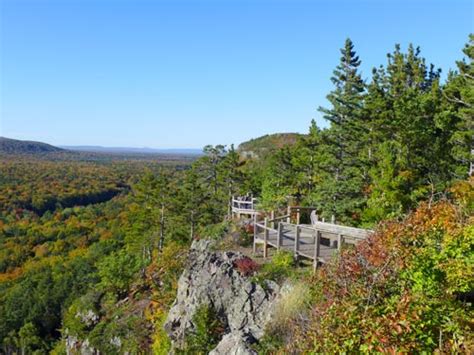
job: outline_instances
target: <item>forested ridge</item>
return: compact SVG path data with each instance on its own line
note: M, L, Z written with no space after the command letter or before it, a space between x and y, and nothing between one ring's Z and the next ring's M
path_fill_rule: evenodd
M63 151L62 149L51 145L39 142L29 141L24 141L0 137L0 154L4 153L13 154L33 154L44 153L59 152Z
M264 157L241 156L233 146L206 146L202 158L173 163L144 159L83 159L64 155L35 157L2 156L0 183L0 342L3 353L62 353L79 350L84 344L103 353L166 353L171 345L162 325L175 296L177 280L184 265L191 240L202 238L219 239L235 227L245 237L250 231L238 229L228 218L230 196L249 193L260 197L261 210L277 210L290 204L317 206L320 214L343 224L376 228L375 235L355 249L343 250L342 255L315 275L292 271L291 263L281 263L264 276L281 280L282 276L293 278L302 285L299 304L267 330L267 336L254 346L260 353L363 352L470 352L474 347L472 302L467 296L474 288L473 180L469 178L472 161L474 112L474 36L470 37L454 69L441 81L441 71L422 57L420 50L410 44L405 52L398 44L387 57L387 64L374 68L370 78L363 78L359 70L361 60L349 38L341 50L341 58L331 78L335 88L328 94L329 107L319 108L330 125L324 129L311 122L308 134L290 138L293 144L285 144ZM191 348L202 354L198 330Z

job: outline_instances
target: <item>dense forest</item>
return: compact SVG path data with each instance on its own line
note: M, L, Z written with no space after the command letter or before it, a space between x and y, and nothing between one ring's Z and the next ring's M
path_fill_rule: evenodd
M363 78L359 69L361 62L349 38L341 50L341 58L331 78L335 88L328 94L329 107L320 107L329 127L322 128L311 122L308 134L291 136L275 149L275 137L244 144L241 151L256 149L266 154L241 154L232 146L206 146L202 157L179 162L141 159L117 159L63 154L35 156L2 155L0 182L0 345L3 353L64 353L86 339L90 347L105 353L167 353L170 344L162 325L175 296L177 280L185 263L187 249L194 238L220 238L233 226L229 218L229 201L232 195L250 193L260 197L261 209L270 211L292 204L317 206L321 215L343 224L376 228L376 234L358 248L343 251L342 256L314 275L298 273L305 301L297 311L286 315L255 348L261 353L362 352L384 351L419 352L468 352L474 348L472 304L465 295L473 290L474 241L473 220L474 182L471 177L474 126L474 38L471 34L456 66L442 81L441 70L426 61L419 48L410 45L405 52L398 44L387 57L387 63L373 69L371 78Z

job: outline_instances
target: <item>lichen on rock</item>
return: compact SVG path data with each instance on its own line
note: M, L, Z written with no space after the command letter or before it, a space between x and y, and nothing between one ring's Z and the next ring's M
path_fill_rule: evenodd
M188 265L179 280L177 296L165 323L165 329L172 340L173 347L179 349L185 347L187 337L195 331L193 318L197 310L204 305L212 307L218 317L225 326L223 337L211 354L215 355L224 354L255 354L250 345L263 337L265 327L272 316L276 299L279 293L279 287L274 281L265 281L264 285L254 282L251 277L242 275L235 267L235 262L245 256L241 253L212 251L212 241L202 240L193 242L189 254Z

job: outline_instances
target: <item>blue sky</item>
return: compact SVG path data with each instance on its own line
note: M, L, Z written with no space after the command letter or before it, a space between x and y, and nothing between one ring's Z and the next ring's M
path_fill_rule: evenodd
M1 14L0 135L20 139L37 140L59 145L92 145L170 148L198 148L208 144L236 144L253 137L276 132L306 132L312 118L323 124L316 107L326 104L325 97L331 89L330 76L339 59L339 50L346 37L351 37L361 58L364 77L368 77L371 68L386 62L386 54L399 42L404 49L411 42L422 47L423 55L446 73L462 55L461 50L473 28L474 12L472 1L450 0L391 1L387 0L357 1L273 1L267 0L239 1L81 0L1 0Z

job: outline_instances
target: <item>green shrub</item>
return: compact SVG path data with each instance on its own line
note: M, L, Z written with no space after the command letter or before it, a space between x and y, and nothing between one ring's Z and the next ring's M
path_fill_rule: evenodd
M260 340L260 341L252 345L253 350L255 350L259 354L278 354L278 351L283 347L284 343L283 339L281 336L273 334L265 334Z
M240 228L240 237L238 243L240 246L247 247L251 246L253 243L254 235L253 226L249 225L245 225Z
M311 310L306 317L294 321L291 340L286 345L286 353L447 353L471 353L474 348L474 339L472 330L473 308L469 301L459 297L473 289L473 258L474 242L472 221L465 218L458 206L444 200L434 204L423 203L402 222L387 222L379 227L376 234L358 244L356 249L343 250L340 257L333 260L322 268L312 277L307 279L307 285L312 288Z
M263 266L258 276L256 281L267 280L280 281L292 273L295 265L295 261L292 253L288 251L280 250L272 257L271 261Z
M219 239L223 238L229 229L229 223L227 222L221 222L223 223L212 224L201 227L199 229L197 234L200 236L204 238Z
M303 281L299 280L286 285L282 287L281 293L275 306L275 310L271 320L266 327L264 337L260 339L258 343L253 346L254 350L259 354L278 354L284 349L285 339L291 338L294 326L300 318L306 318L306 313L309 311L311 303L311 291L309 286Z
M218 344L224 333L225 328L225 324L219 319L217 314L213 307L209 305L202 305L197 309L193 319L193 323L195 326L194 332L187 336L185 348L176 352L182 354L208 354Z
M171 346L171 341L169 337L164 328L164 324L166 320L167 314L163 312L159 312L161 313L156 317L155 322L155 327L156 331L153 337L154 339L152 347L153 353L155 355L166 355L170 352Z
M132 254L127 253L125 249L106 257L98 264L98 273L101 278L100 286L105 291L110 291L120 295L126 293L129 289L133 280L134 280L137 273L143 266L142 262L139 258Z

